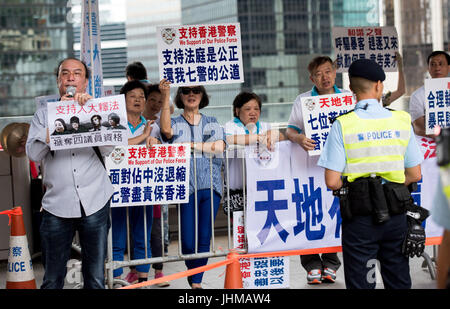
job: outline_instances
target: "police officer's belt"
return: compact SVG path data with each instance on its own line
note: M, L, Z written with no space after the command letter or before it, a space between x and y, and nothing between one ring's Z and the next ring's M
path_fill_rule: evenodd
M351 214L363 216L372 215L380 211L386 211L391 215L404 214L406 211L406 206L411 203L411 195L407 187L403 184L391 182L382 184L380 177L369 177L365 178L360 178L348 184L348 198Z

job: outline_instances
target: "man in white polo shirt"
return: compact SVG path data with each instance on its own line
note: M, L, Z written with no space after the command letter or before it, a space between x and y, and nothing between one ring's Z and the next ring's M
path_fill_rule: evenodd
M426 136L425 131L425 92L424 85L412 93L410 99L409 106L409 110L413 124L414 134L421 136ZM447 77L450 70L450 57L447 52L443 51L433 51L427 58L428 71L432 79L433 78L443 78Z
M349 91L338 88L335 84L336 74L336 69L331 59L327 56L317 56L308 64L308 70L310 74L310 79L314 85L311 90L301 94L295 99L294 103L288 123L288 127L286 133L288 138L291 142L299 144L305 151L314 150L315 146L315 141L307 137L306 138L301 105L301 98L305 97L332 94ZM322 282L329 282L333 283L336 279L336 270L340 267L341 263L336 253L323 253L325 254L300 255L302 265L308 273L306 281L310 284L318 284ZM316 166L318 156L316 157L308 158L308 168Z

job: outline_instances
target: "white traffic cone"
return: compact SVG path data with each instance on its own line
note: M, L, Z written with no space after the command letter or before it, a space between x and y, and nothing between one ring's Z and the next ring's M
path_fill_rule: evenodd
M8 262L6 278L6 289L36 289L36 284L32 264L31 256L29 251L25 228L23 220L23 213L21 207L16 207L11 210L0 212L0 214L7 214L10 219L11 230L10 235Z

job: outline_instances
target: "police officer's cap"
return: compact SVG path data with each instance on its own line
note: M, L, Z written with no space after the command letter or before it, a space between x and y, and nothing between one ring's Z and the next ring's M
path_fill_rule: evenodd
M352 62L348 70L349 77L359 77L367 79L375 82L379 81L383 82L386 77L385 73L380 65L378 65L375 61L368 59L359 59Z

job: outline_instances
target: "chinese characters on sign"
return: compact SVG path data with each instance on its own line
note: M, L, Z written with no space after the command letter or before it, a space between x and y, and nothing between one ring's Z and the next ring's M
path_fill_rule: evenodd
M55 102L59 101L61 95L57 94L53 94L51 95L50 95L35 97L35 100L36 110L40 108L47 108L47 103L51 102ZM103 89L103 97L109 96L113 96L115 95L115 91L113 86L104 86Z
M261 258L240 258L240 265L243 283L243 287L247 289L281 288L289 288L289 257L265 257ZM237 211L233 213L233 234L234 248L238 250L246 250L245 229L243 211Z
M28 247L27 238L24 236L11 236L10 239L8 255L8 259L6 277L6 282L22 282L32 280L34 280L33 266L32 261Z
M316 143L315 149L308 152L311 155L320 155L332 125L332 121L337 117L349 111L353 110L356 103L356 101L351 93L339 93L341 94L323 95L319 96L305 97L301 99L302 113L305 126L305 133L308 138L313 139Z
M92 97L97 98L101 97L103 93L103 76L101 56L101 45L99 13L99 5L98 0L82 0L82 7L81 42L80 59L85 62L90 69L92 73L90 77L86 92L92 95Z
M48 124L51 150L65 149L86 147L108 145L128 145L128 140L126 127L123 124L127 125L126 109L124 95L119 95L89 100L85 105L81 106L75 101L58 101L47 104L48 114Z
M426 134L433 134L433 130L436 125L440 126L442 128L450 127L450 78L438 78L436 79L426 79L424 83L425 93L425 126Z
M324 177L324 169L317 166L318 156L309 157L300 145L284 141L280 142L278 166L270 168L265 168L258 164L252 159L246 158L247 186L247 199L246 218L252 218L246 221L246 229L248 252L252 253L304 249L317 249L317 252L336 252L340 251L342 218L340 214L339 199L332 195L332 191L327 189ZM427 209L431 208L437 185L437 178L438 169L435 157L422 162L423 180L418 191L413 193L414 199ZM442 229L431 219L426 221L425 229L428 240L442 235ZM275 205L271 209L268 205Z
M247 187L248 197L246 218L252 218L246 222L246 230L248 242L248 252L253 253L258 252L335 247L340 246L340 225L341 221L339 208L331 191L327 190L324 178L323 169L312 164L313 168L305 168L307 160L316 160L317 156L311 157L297 144L293 144L289 142L280 142L278 154L278 167L266 168L256 164L252 159L246 158L247 174Z
M189 198L189 175L190 145L186 144L165 144L163 145L155 145L148 149L145 145L136 145L124 147L116 147L109 157L106 160L106 167L115 191L110 202L112 207L123 206L130 206L181 203L187 203Z
M332 40L336 57L337 72L347 72L350 65L353 61L364 58L373 60L379 64L383 68L385 72L393 72L397 71L397 64L395 60L395 52L398 51L398 37L395 27L334 27L332 30Z
M165 78L175 86L192 85L221 84L232 83L242 83L244 79L241 44L240 27L239 23L227 24L191 25L172 27L157 27L157 41L160 79Z

